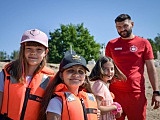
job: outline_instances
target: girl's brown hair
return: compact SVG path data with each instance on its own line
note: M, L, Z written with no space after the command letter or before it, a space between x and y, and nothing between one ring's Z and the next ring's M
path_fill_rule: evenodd
M91 72L89 76L90 81L94 81L100 79L104 76L104 72L102 68L103 67L103 63L104 64L107 62L112 62L114 66L115 73L113 77L113 80L115 78L121 80L126 80L127 78L126 77L116 65L112 59L109 57L103 56L100 58L99 59L96 63Z
M6 66L6 69L9 74L17 80L17 82L23 82L25 78L26 75L25 75L28 71L28 66L27 62L25 58L25 46L43 46L43 45L37 42L24 42L26 43L22 43L20 47L19 55L17 60L13 61ZM47 56L43 58L43 59L35 71L33 75L33 76L45 66L46 62ZM45 46L44 47L47 49Z
M53 94L57 85L61 83L64 83L60 76L60 75L64 70L60 72L60 71L57 72L54 78L47 88L44 94L44 96L41 103L41 109L39 115L39 120L46 120L46 111L48 104L50 100L53 96L55 94ZM79 88L79 90L85 89L87 91L85 92L90 92L91 94L91 85L90 85L88 76L87 75L84 82Z

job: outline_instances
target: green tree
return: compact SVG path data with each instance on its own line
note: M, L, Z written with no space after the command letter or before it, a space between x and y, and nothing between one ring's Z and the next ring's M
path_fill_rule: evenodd
M160 34L158 33L156 37L154 39L156 45L157 51L160 51Z
M5 60L9 57L8 56L6 52L2 51L0 51L0 61Z
M154 57L157 58L157 47L155 41L151 39L148 39L148 40L150 43L152 47L153 51Z
M49 39L49 47L48 62L53 63L60 63L61 59L63 58L64 54L66 51L71 49L72 48L78 54L82 55L87 61L93 59L97 60L99 56L100 44L95 42L94 37L95 36L90 35L90 34L87 28L84 28L83 23L81 24L75 25L71 24L65 25L61 24L59 29L57 29L52 33L50 32L49 34L51 39Z
M13 60L17 59L19 55L19 51L14 50L11 54L10 58Z

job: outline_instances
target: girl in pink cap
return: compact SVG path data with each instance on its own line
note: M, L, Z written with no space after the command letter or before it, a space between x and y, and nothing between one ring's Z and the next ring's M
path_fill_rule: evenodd
M1 112L0 119L26 120L37 120L38 118L40 107L41 101L47 86L54 75L54 71L44 65L46 65L46 58L48 51L48 39L47 35L43 32L37 29L31 29L33 30L28 30L24 32L23 36L22 36L20 49L19 54L19 58L16 60L6 65L0 74L0 110Z
M118 78L122 80L126 80L126 76L120 71L114 63L112 59L108 57L104 56L103 55L96 63L96 64L92 70L89 76L91 81L95 81L94 82L92 86L92 91L94 94L96 98L98 104L98 108L101 112L101 115L100 120L115 120L115 118L117 118L121 116L122 112L122 108L120 104L116 102L113 102L114 96L109 90L109 84L113 83L111 82L116 82L116 78Z

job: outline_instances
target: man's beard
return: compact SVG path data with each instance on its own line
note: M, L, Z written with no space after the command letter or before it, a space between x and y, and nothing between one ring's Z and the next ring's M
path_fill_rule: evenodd
M127 30L129 31L125 30L117 33L123 38L127 38L130 37L131 33L132 33L132 29Z

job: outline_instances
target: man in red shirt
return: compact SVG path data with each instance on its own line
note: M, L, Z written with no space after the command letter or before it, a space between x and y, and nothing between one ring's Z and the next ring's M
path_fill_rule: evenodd
M117 31L120 36L120 37L109 41L106 47L105 51L105 55L111 57L122 72L127 76L127 80L126 82L122 82L118 81L111 84L110 85L110 89L115 95L115 101L119 102L121 105L124 111L121 118L117 119L120 120L124 120L127 115L128 120L146 120L146 110L147 102L145 94L145 87L144 70L144 66L146 65L148 76L153 89L152 103L150 104L154 106L154 110L160 107L160 92L158 86L158 78L155 66L154 65L154 58L152 48L148 40L145 39L137 36L132 33L132 29L134 25L134 23L131 19L131 17L127 14L120 14L115 20L116 27Z

